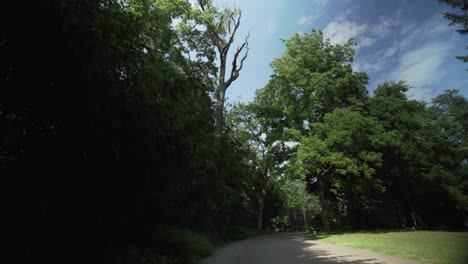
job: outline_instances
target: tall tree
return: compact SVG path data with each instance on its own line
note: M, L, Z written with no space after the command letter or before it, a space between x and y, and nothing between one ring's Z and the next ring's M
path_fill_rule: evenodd
M215 7L212 0L198 0L198 5L201 12L194 12L194 18L199 24L204 27L204 31L198 32L205 37L200 39L203 45L203 41L214 46L217 51L219 60L218 71L216 79L215 98L215 129L217 146L219 144L223 134L224 124L224 113L226 92L233 82L239 78L241 70L243 69L244 63L248 56L249 50L249 33L240 46L239 45L233 54L230 69L228 67L229 58L228 57L231 47L235 40L236 35L241 23L242 11L236 7L232 9L228 8L221 10ZM195 30L200 31L195 27L190 27Z
M386 186L386 190L383 206L391 205L388 211L393 211L400 227L409 227L418 226L416 207L414 198L415 192L414 192L421 180L425 171L426 156L420 146L427 146L422 133L425 122L425 114L424 104L415 100L408 100L406 93L410 88L405 82L387 82L374 89L375 96L370 99L370 114L379 121L386 131L386 136L385 143L379 150L383 155L383 166L378 169L378 174Z
M380 163L381 155L376 150L382 130L376 121L348 108L337 109L331 113L325 115L323 122L314 124L313 128L310 134L302 139L292 167L295 173L301 176L307 183L310 188L317 189L321 206L322 219L324 231L329 232L332 228L331 224L333 205L341 205L345 207L352 207L346 203L360 197L359 206L364 207L369 201L365 197L369 197L368 192L375 190L383 190L379 180L374 177L375 169Z
M112 245L131 243L148 246L147 225L183 225L218 232L220 224L231 223L232 215L242 211L242 200L238 198L244 187L236 181L243 172L241 163L228 160L240 160L237 148L231 143L223 150L226 158L234 168L224 173L229 175L218 184L220 167L214 146L214 107L210 94L211 82L196 67L213 68L208 64L197 64L189 61L178 44L180 36L173 27L173 19L185 15L191 4L184 0L149 1L65 0L42 3L27 1L28 9L16 2L9 2L0 11L0 18L5 27L0 36L0 128L0 175L6 175L1 205L8 213L7 221L9 228L6 238L11 241L10 258L22 263L34 261L50 263L100 262L95 259ZM150 248L158 254L164 254L173 250L168 244L158 242ZM47 242L40 238L47 233ZM235 205L239 210L231 210Z
M353 60L354 52L353 47L354 43L351 39L346 45L332 45L329 40L324 39L323 32L313 30L308 34L300 35L296 34L290 40L285 40L286 50L282 56L274 60L272 64L274 72L269 83L257 93L256 100L259 106L256 112L259 118L266 119L271 129L268 131L277 138L281 138L283 144L287 141L294 150L301 139L308 136L315 123L322 122L326 114L332 112L335 108L344 107L353 107L357 109L364 107L367 96L367 91L365 87L367 80L367 74L353 72L350 64Z
M393 220L387 219L382 220L393 222L393 226L412 228L427 227L440 225L461 226L466 202L464 195L463 179L464 155L464 143L463 129L458 120L463 120L463 114L466 102L464 98L457 95L455 91L449 91L439 96L433 101L434 105L428 109L423 102L408 99L405 94L411 88L403 82L390 82L380 85L375 91L375 95L370 101L370 113L384 127L386 136L383 144L379 149L383 156L383 166L377 172L385 187L386 191L381 198L383 211L393 212ZM453 116L448 113L453 112Z
M239 104L230 112L230 121L235 123L235 133L242 143L244 141L244 147L250 154L245 157L252 173L250 183L253 190L252 195L257 205L257 229L262 231L263 225L263 219L265 203L265 199L269 190L271 190L272 185L278 172L278 166L281 162L285 149L285 145L274 137L274 134L270 133L271 129L265 119L259 117L256 113L256 103L255 101L247 105Z

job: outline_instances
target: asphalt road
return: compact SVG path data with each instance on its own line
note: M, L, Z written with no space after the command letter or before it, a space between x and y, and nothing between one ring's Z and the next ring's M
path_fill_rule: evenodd
M307 264L365 264L387 263L398 264L421 264L422 262L404 259L398 257L382 255L365 250L357 249L315 241L305 240L302 233L278 233L273 235L259 236L251 239L235 242L217 250L214 255L201 261L201 264Z

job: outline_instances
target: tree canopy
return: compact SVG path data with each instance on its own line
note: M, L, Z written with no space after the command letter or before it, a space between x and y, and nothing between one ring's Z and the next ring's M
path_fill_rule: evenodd
M319 29L284 40L285 52L272 62L273 74L265 87L259 89L252 101L225 107L225 90L238 78L250 51L247 35L235 51L231 48L242 18L240 9L221 9L213 1L163 0L63 0L59 1L9 1L0 11L3 28L0 39L0 170L5 224L1 226L7 244L7 258L22 263L189 263L193 261L192 246L198 239L182 242L180 238L197 231L218 244L239 236L248 228L304 231L313 229L326 231L375 228L465 228L468 208L468 100L456 90L448 90L428 102L413 100L406 95L411 88L405 81L381 83L369 95L367 73L353 71L354 40L339 46L332 44ZM464 16L447 15L455 24L465 26ZM459 1L445 1L465 11L467 6ZM227 57L231 49L233 58L229 63Z

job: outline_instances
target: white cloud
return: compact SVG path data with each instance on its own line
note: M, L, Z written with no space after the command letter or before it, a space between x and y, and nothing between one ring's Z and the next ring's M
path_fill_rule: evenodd
M365 23L357 23L347 18L352 14L348 10L343 13L338 15L335 20L329 23L323 30L325 38L329 38L332 44L344 44L352 37L360 47L368 47L372 45L377 41L385 37L391 33L393 28L399 24L396 20L389 17L383 16L379 17L379 22L374 25L370 25Z
M381 16L379 19L379 23L374 26L370 29L370 32L377 37L382 38L386 36L391 33L393 27L398 25L398 21L397 19L393 19L389 17L385 16Z
M386 59L391 57L397 52L397 48L393 45L386 49L383 53L383 58Z
M435 42L431 42L419 48L413 49L403 54L399 60L398 66L391 74L391 78L397 80L406 80L411 86L416 87L409 91L409 97L420 100L430 100L432 97L432 91L428 86L437 82L444 74L444 73L440 67L444 61L449 57L447 53L453 46L453 42L441 41L437 41Z
M426 42L429 40L433 40L439 37L443 33L453 30L447 26L447 22L439 15L437 15L422 24L417 26L413 23L404 26L401 32L403 39L400 41L399 46L400 49L405 49L416 43Z
M384 60L361 59L352 63L353 70L357 72L375 73L376 72L380 71L383 67L385 62Z
M411 22L403 26L403 28L401 30L401 34L405 35L409 32L415 29L416 28L416 24Z
M396 44L394 44L387 49L383 49L374 54L363 57L357 58L352 64L353 69L356 71L360 71L370 73L375 73L381 71L384 67L388 67L388 63L392 60L393 57L397 52Z
M362 38L359 42L359 45L364 46L362 47L367 47L372 45L377 39L372 37L366 37Z
M307 15L304 15L296 19L297 24L301 26L309 25L310 24L320 17L324 8L328 4L329 0L309 0L310 4L314 7L313 8Z
M323 29L324 37L330 39L331 44L343 44L347 42L351 38L355 38L362 35L367 30L368 26L365 24L358 24L355 22L353 22L346 20L342 21L333 21L330 23Z
M372 74L377 74L376 79L389 78L395 80L404 80L414 87L408 94L411 98L422 100L429 100L432 95L431 87L445 74L442 68L443 61L451 57L447 54L453 45L452 40L448 40L444 34L451 29L446 26L446 22L437 17L416 24L412 22L408 22L404 24L394 22L396 18L381 17L379 24L368 28L357 40L362 46L369 46L380 39L384 39L388 44L378 51L363 57L358 56L353 64L353 69L357 71L363 71ZM383 73L382 69L390 69L390 73ZM370 41L369 38L374 38L374 41Z
M297 23L300 25L304 25L308 24L312 21L315 20L316 17L314 16L302 16L297 19Z
M448 24L438 15L422 23L416 24L412 22L407 23L401 28L400 33L401 38L384 52L384 59L392 56L399 51L402 55L398 59L397 67L390 73L390 78L396 80L405 80L414 88L410 90L408 94L411 98L421 100L429 100L433 97L431 86L436 83L446 73L442 68L442 63L450 57L448 53L454 45L453 39L448 39L443 35L451 30L446 24Z
M429 100L433 97L432 88L447 72L442 68L444 62L451 58L449 54L450 49L454 47L454 42L452 38L447 39L447 32L453 29L447 27L447 22L443 20L439 14L425 21L414 23L408 20L403 25L399 13L395 14L391 17L381 16L377 23L359 23L350 18L350 12L337 16L334 21L330 22L323 30L325 38L329 38L332 44L343 44L351 37L358 43L356 60L351 64L354 70L370 73L377 79L405 80L413 87L407 95L411 98L421 100ZM376 43L386 40L380 49L362 57L359 52L360 48L372 46ZM383 73L383 69L389 69L388 73Z

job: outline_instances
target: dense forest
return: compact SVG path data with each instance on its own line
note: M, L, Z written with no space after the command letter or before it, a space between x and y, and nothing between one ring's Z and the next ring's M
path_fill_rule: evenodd
M249 36L236 36L241 23L241 9L218 9L210 0L201 0L194 4L186 0L85 0L57 0L53 1L10 1L1 8L0 63L0 170L2 177L2 233L7 244L7 258L20 263L185 263L191 260L184 242L175 238L189 232L204 234L217 244L234 239L248 228L263 230L337 230L387 228L467 229L468 195L468 100L456 90L447 90L429 102L413 100L405 95L412 88L403 81L382 83L369 94L367 73L352 71L355 42L333 46L318 29L284 40L285 53L272 62L273 73L267 85L259 89L251 102L226 105L225 92L242 73L243 65L249 63ZM234 37L246 40L238 47L233 46Z

